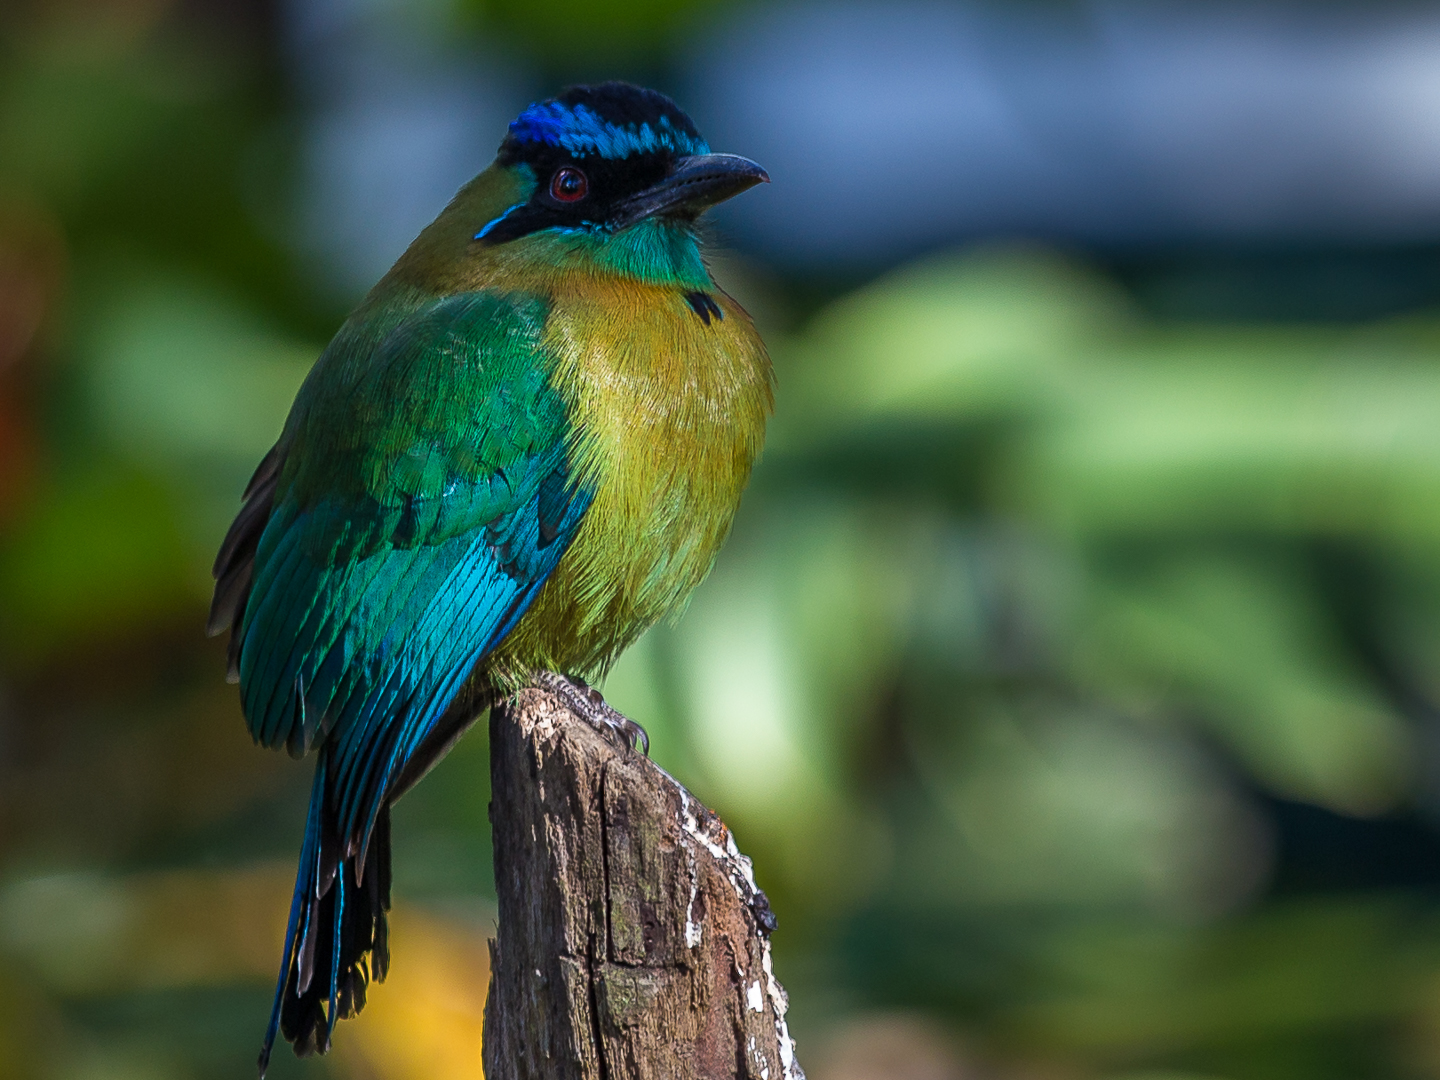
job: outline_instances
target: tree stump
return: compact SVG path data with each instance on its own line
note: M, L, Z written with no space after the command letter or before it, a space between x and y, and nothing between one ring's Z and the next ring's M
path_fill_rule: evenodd
M484 1022L484 1073L495 1080L804 1080L785 1022L786 996L773 973L768 933L775 925L768 903L724 824L663 770L638 753L622 750L545 691L529 689L491 710L492 816L499 915L498 938L491 943L492 975Z

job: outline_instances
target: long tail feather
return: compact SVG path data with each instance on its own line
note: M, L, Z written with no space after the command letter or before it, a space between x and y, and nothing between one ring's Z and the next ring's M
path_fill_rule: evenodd
M312 876L306 874L306 868L314 866L324 792L324 771L317 773L313 786L299 865L282 954L282 962L272 1010L265 1034L258 1062L259 1077L263 1080L267 1070L273 1046L280 1024L282 1002L289 976L301 919L309 913Z
M331 1030L337 1014L337 1002L343 939L344 939L345 895L345 874L340 873L335 883L336 897L332 924L333 928L332 959L329 984L328 1015L331 1019ZM324 1050L329 1050L329 1031L327 1035Z
M390 904L390 836L388 804L377 814L363 867L342 856L343 842L335 828L326 767L326 753L320 753L274 1004L259 1059L259 1072L263 1080L277 1033L291 1043L298 1057L327 1052L335 1023L358 1013L364 1007L368 979L383 980L389 967L387 914ZM316 978L316 959L320 957L324 976Z

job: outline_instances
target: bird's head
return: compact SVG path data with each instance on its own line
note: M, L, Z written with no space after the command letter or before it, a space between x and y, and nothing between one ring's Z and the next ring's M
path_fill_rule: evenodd
M687 115L667 96L625 83L613 82L573 87L552 99L533 104L511 123L495 164L510 174L520 197L476 230L475 241L494 246L547 230L614 236L644 221L659 218L690 224L703 210L769 178L758 164L735 154L713 154Z
M500 272L547 273L583 269L659 282L688 283L703 289L709 281L693 226L697 217L707 208L769 178L759 164L732 154L713 154L683 111L665 95L624 83L572 87L555 98L532 104L511 124L494 163L462 189L437 220L423 232L376 291L384 293L387 281L407 280L431 292L465 289Z

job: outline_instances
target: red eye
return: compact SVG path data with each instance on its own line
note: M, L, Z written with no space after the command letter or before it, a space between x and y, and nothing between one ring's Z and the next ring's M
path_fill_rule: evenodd
M574 167L563 167L555 172L550 183L550 194L555 200L565 203L572 203L584 198L588 192L588 181L584 173Z

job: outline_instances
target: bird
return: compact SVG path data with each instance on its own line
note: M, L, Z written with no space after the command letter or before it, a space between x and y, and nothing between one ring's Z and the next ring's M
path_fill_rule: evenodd
M278 1034L301 1056L328 1051L337 1020L355 1015L389 968L390 806L445 754L486 704L542 684L635 753L649 748L642 729L590 687L649 626L678 615L715 560L762 446L775 388L770 358L749 314L713 280L698 219L706 209L770 178L756 162L711 150L689 117L666 95L623 82L574 86L526 108L509 126L492 164L463 186L345 320L304 380L276 443L259 463L216 558L209 633L229 632L228 672L255 742L316 763L273 1006L258 1063L263 1078Z

